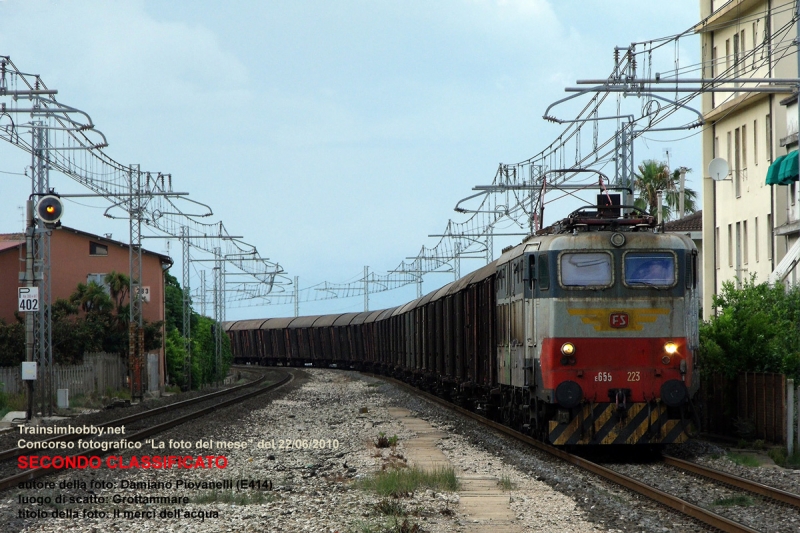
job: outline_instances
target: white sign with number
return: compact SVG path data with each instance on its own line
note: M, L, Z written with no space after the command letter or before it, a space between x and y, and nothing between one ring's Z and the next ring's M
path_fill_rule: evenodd
M140 290L140 288L134 287L135 291L134 294L136 294L137 290L138 289L139 289L141 293L141 300L146 303L150 303L150 286L141 286Z
M34 312L39 310L39 292L38 287L18 287L18 312Z

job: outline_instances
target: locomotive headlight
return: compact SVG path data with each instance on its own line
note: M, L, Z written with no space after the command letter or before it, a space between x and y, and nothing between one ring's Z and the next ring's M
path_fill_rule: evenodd
M569 342L563 344L561 348L561 352L563 355L570 356L574 354L575 350L575 348L573 344Z
M664 349L666 353L670 355L674 355L677 352L678 348L676 344L672 342L668 342L664 345Z

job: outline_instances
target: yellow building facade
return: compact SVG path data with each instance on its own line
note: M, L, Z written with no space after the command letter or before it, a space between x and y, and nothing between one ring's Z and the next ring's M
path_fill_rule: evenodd
M770 167L791 151L797 151L798 112L796 92L745 92L756 84L731 81L720 86L731 91L702 93L702 111L706 122L702 139L704 176L703 183L703 314L706 319L713 313L712 298L726 280L740 283L755 274L757 282L780 280L795 284L800 277L795 257L800 255L800 207L798 182L794 181L789 185L767 185L766 180ZM728 79L761 78L796 79L798 71L797 27L793 20L796 8L795 1L777 0L701 0L701 22L696 29L701 38L703 68L702 78ZM707 166L715 158L724 158L730 171L727 175L711 176Z

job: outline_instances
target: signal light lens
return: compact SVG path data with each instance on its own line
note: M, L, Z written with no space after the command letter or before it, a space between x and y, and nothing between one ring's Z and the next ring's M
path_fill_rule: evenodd
M563 355L570 356L574 354L575 350L575 348L573 344L569 342L563 344L561 348L561 352Z
M669 342L664 345L664 349L666 353L670 355L673 355L677 352L678 348L676 344L672 342Z
M47 227L51 229L58 226L63 213L63 204L61 200L57 195L52 194L44 196L40 199L37 205L36 210L37 215L41 222Z

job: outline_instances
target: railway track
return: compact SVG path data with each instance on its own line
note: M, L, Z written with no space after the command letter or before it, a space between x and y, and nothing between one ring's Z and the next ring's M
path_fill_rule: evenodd
M260 378L244 384L134 414L103 423L93 424L97 428L117 428L134 423L151 422L134 433L126 433L124 441L136 442L173 428L188 421L207 415L217 410L284 386L294 380L294 375L289 371L276 382L264 385L270 374L263 372ZM22 454L41 453L42 450L21 449L17 447L0 452L0 471L4 477L0 478L0 492L16 486L21 482L28 481L54 473L61 473L63 469L45 468L32 468L16 474L8 474L16 467L9 462ZM87 438L82 434L66 434L36 441L42 443L53 443ZM105 454L102 448L92 447L82 452L69 455L74 457ZM173 418L172 414L203 405L209 404ZM167 420L155 423L154 419L165 416ZM242 367L252 371L252 367ZM46 448L43 453L49 453Z
M616 468L610 468L551 446L440 398L432 394L415 388L396 379L373 375L375 377L386 380L449 409L535 448L581 468L694 519L720 531L739 533L757 533L759 530L690 502L680 497L640 481ZM795 494L733 475L669 456L664 456L663 461L656 464L702 477L716 483L755 495L759 500L759 507L765 507L764 514L776 513L788 506L800 510L800 495Z

